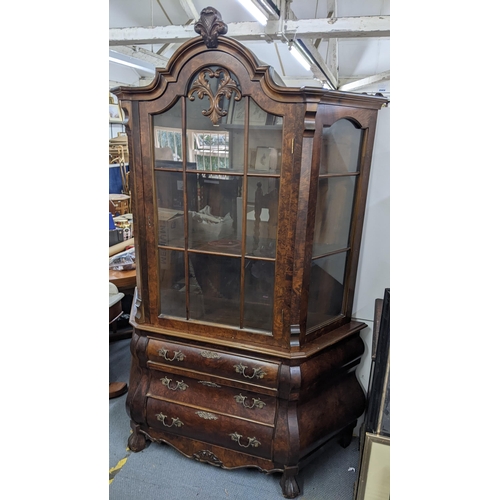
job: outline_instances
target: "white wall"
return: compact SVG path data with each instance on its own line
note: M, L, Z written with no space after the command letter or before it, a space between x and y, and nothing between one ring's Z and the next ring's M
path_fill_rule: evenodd
M371 365L371 353L375 299L383 298L385 289L390 287L390 106L379 111L367 199L367 202L358 270L356 289L353 306L353 319L365 322L369 326L361 331L361 336L365 343L365 352L357 369L357 376L365 391L368 387ZM359 421L354 433L358 435L359 426L363 420L363 416Z

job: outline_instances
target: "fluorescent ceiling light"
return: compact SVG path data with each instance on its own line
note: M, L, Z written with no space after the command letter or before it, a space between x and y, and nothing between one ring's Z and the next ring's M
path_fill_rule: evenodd
M265 26L267 23L267 18L260 10L252 1L253 0L238 0L241 5L250 13L251 13L254 17L261 25Z
M310 64L300 50L297 49L295 45L291 45L290 47L290 51L295 58L305 69L309 71L311 70L311 66Z
M118 64L129 67L145 72L154 74L155 70L150 68L145 65L142 65L134 63L134 62L109 55L109 61Z

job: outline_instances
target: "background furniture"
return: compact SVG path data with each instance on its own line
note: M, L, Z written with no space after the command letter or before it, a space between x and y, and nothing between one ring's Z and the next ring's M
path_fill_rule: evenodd
M375 308L374 329L372 352L372 368L370 376L367 410L360 438L360 465L355 497L356 500L378 500L389 499L390 489L390 289L385 289L384 298L376 300Z
M123 313L121 301L124 296L113 283L109 282L109 324L116 325L116 323ZM109 383L109 399L114 398L126 393L127 389L127 383L114 381Z
M365 408L365 395L354 374L365 346L359 334L366 325L351 318L377 110L387 102L384 98L307 88L283 88L273 81L272 69L261 65L243 45L223 35L226 29L216 10L207 7L194 29L202 35L184 44L148 87L114 89L128 118L137 284L131 315L134 332L131 343L132 361L127 408L133 432L128 442L131 451L141 451L149 441L165 442L191 458L226 468L255 467L266 472L282 472L282 494L290 499L300 494L296 479L299 469L310 461L333 439L347 447L357 420ZM178 146L175 161L166 161L154 157L159 141Z

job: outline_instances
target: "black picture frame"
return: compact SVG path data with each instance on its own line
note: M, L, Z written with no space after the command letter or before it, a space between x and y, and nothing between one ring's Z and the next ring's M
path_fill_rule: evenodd
M367 399L368 400L365 421L365 432L372 433L383 436L390 437L390 289L386 288L384 292L384 296L378 313L376 304L372 350L374 354Z

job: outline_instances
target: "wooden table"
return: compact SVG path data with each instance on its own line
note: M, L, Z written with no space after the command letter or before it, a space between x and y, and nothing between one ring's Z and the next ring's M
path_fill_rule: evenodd
M136 270L130 270L118 271L109 269L109 281L115 285L121 291L128 289L134 289L136 285Z

